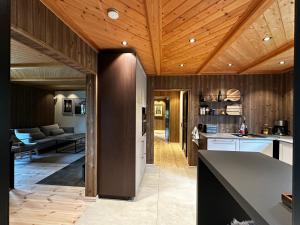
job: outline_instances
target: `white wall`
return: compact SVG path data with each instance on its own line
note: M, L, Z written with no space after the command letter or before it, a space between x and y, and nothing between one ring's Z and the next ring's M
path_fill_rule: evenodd
M60 126L65 127L74 127L75 129L75 133L86 133L86 116L79 115L75 115L69 116L63 115L63 99L66 98L86 98L86 92L84 91L56 91L55 94L56 101L55 108L55 123L58 123Z

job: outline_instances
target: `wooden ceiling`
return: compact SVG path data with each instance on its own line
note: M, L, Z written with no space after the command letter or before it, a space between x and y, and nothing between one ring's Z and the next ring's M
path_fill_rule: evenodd
M29 85L46 89L59 90L78 90L85 89L85 75L77 71L59 63L53 59L34 50L14 40L11 40L11 81L14 83Z
M124 39L129 43L128 47L135 48L148 75L216 74L263 73L272 73L284 71L293 67L294 12L294 0L84 0L41 0L43 3L92 46L98 49L115 48L122 48L121 43ZM107 13L108 8L116 8L121 16L118 20L112 20L108 18ZM264 43L263 38L267 35L272 37L270 41ZM196 43L189 43L189 38L196 38ZM283 59L286 64L279 64ZM228 64L232 64L231 68Z

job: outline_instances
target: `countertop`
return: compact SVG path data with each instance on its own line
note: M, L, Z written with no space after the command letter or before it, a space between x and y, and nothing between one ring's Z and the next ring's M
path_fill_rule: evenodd
M262 135L265 137L250 137L244 136L246 137L240 137L233 135L231 134L233 133L215 133L217 134L204 133L200 132L200 136L201 135L206 138L226 139L243 139L260 140L275 140L282 141L284 142L293 144L293 137L291 136L287 136L269 135Z
M207 151L199 151L199 158L209 169L253 220L259 225L292 225L292 211L286 207L281 203L281 194L285 192L292 193L292 166L259 153L239 152Z

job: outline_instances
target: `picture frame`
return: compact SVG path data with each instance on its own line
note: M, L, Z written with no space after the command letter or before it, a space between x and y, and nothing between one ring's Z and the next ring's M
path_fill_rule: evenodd
M73 114L73 99L65 98L63 100L63 104L62 108L63 112L62 111L63 115L69 116L72 116Z
M163 115L163 105L161 104L155 104L154 109L154 116L157 117L162 117Z
M62 107L62 111L63 115L68 116L74 116L72 115L78 116L82 116L86 115L86 98L64 98L62 103L63 103Z
M86 99L84 98L77 98L79 99L74 99L74 114L77 115L86 115Z

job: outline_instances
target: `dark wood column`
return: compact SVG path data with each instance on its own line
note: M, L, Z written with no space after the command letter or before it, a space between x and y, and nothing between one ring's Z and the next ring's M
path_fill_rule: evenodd
M98 160L97 155L98 149L97 151L98 146L97 139L97 85L97 76L92 74L88 74L86 78L86 85L87 107L87 129L86 152L86 157L85 168L86 178L85 182L86 186L86 196L93 197L97 195L97 164Z
M9 102L10 96L9 91L10 69L10 0L0 0L0 28L1 32L0 39L0 99L0 109L0 170L0 225L9 225L9 163L10 159L9 144L9 123L10 107Z
M300 128L300 119L298 115L300 115L300 79L299 75L300 71L300 45L299 41L300 35L300 5L299 1L295 1L296 18L295 19L295 41L295 56L295 64L294 62L295 67L294 80L294 150L293 179L293 195L294 200L293 207L293 225L300 225L300 130L296 128Z

